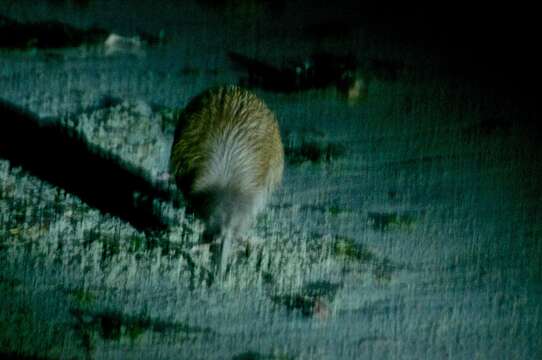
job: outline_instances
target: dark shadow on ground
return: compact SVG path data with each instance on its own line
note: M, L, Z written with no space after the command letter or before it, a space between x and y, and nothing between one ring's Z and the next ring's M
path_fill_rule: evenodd
M12 353L0 352L0 358L6 360L44 360L46 359L41 357L35 356L27 356L17 353Z
M39 48L44 49L74 47L87 44L103 43L109 34L106 30L99 28L80 29L65 23L55 21L33 22L25 23L0 15L0 48L13 49L18 49Z
M260 60L251 58L235 52L229 52L228 55L231 62L238 68L246 72L247 78L240 81L244 86L253 87L259 87L266 90L285 93L330 87L335 87L345 93L355 82L355 72L357 68L356 60L352 55L342 56L326 53L316 53L312 54L302 61L288 59L283 67L278 67Z
M83 28L79 28L63 22L57 21L47 21L21 22L0 14L0 48L9 50L43 49L56 49L102 44L107 40L112 33L105 29L97 27ZM136 36L146 44L152 46L161 44L164 40L163 36L150 34L145 32L138 31ZM80 0L74 2L85 2Z
M9 160L11 166L20 166L30 173L77 196L88 205L127 221L139 231L152 232L166 230L168 223L153 209L157 201L172 201L173 194L167 189L161 188L148 180L137 170L123 163L120 159L93 145L87 143L73 132L51 121L43 122L35 115L6 102L0 100L0 157Z

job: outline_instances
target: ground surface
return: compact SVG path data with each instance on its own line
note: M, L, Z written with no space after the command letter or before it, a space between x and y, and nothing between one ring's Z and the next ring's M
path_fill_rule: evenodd
M184 212L183 204L156 200L155 211L167 226L160 232L149 232L121 216L116 216L43 179L8 158L0 158L0 352L41 358L228 359L348 359L373 358L533 359L542 357L542 220L541 161L523 109L478 87L453 80L417 52L380 42L379 34L356 32L347 36L334 34L311 38L281 30L271 31L269 22L230 20L262 17L267 5L248 1L218 9L202 4L147 10L74 1L71 7L84 6L74 13L57 4L46 8L11 5L9 15L22 20L56 19L80 26L98 25L127 35L134 34L144 13L149 19L144 30L155 35L164 28L169 38L165 45L107 54L102 43L66 49L5 49L0 51L0 99L32 112L39 121L59 122L121 163L135 169L156 184L167 187L166 175L176 109L182 108L192 96L212 85L237 82L238 75L228 62L225 51L234 50L276 62L287 56L302 56L315 48L340 51L347 44L360 57L369 56L412 64L397 78L376 78L370 82L367 99L349 103L334 89L313 90L287 95L255 90L277 114L288 154L284 183L251 231L252 246L238 249L225 280L212 277L208 252L194 247L201 235L201 224Z

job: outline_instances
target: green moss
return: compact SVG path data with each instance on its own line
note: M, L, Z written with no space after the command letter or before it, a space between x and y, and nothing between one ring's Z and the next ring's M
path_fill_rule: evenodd
M143 249L144 244L145 240L143 236L139 235L134 235L130 240L130 244L128 250L128 252L133 253L135 253Z
M368 263L375 260L376 258L375 254L363 246L356 243L352 239L339 237L335 239L333 247L333 253L335 257L340 258L344 260L351 261L355 261L364 263Z
M86 307L91 305L95 302L96 298L96 295L92 292L87 290L81 289L77 289L73 290L70 290L68 293L73 300L77 303L79 307Z
M329 207L328 212L333 216L337 216L345 212L346 212L346 210L334 205L334 206Z
M102 261L106 261L109 260L120 253L120 239L118 238L106 236L103 240L103 246L102 250L101 259Z
M147 329L146 327L139 323L133 323L127 325L125 331L126 335L129 337L132 342L138 339Z

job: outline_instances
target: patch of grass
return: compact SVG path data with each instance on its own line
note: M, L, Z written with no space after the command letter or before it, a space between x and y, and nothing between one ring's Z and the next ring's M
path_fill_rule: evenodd
M138 339L147 329L147 327L143 326L147 324L143 323L135 322L127 325L125 331L125 333L127 336L132 342Z
M341 284L328 282L330 281L319 280L317 281L311 282L304 286L303 291L306 296L313 297L320 297L325 298L329 300L333 300L337 292L341 286Z
M121 239L119 237L111 236L105 236L102 243L103 246L102 251L101 258L102 262L108 261L120 253L120 243Z
M368 263L373 261L376 259L376 255L372 252L363 246L357 243L352 239L340 237L335 239L333 246L333 254L335 257L343 259L347 261L354 261L364 263Z
M214 331L207 327L202 327L190 325L182 322L169 322L153 319L145 315L137 316L131 316L112 311L96 313L75 308L70 311L77 321L76 328L85 343L91 339L93 334L97 334L101 338L105 340L118 341L125 337L135 342L143 333L150 331L163 334L168 333L178 335L184 340L189 340L199 336L206 336L215 335Z
M370 212L368 215L371 225L374 230L381 231L386 231L395 229L410 230L414 228L416 223L416 219L415 216L409 213L390 213Z
M339 206L334 205L328 208L329 213L333 216L337 216L343 213L347 212L347 210L339 207Z
M96 295L91 291L90 291L83 289L76 289L72 290L69 290L68 293L71 298L76 302L79 307L87 307L91 305L95 302L96 298Z
M271 296L271 300L278 305L285 306L290 311L297 311L307 317L315 315L319 306L325 303L331 302L333 301L338 290L342 285L321 280L309 283L304 286L300 293L296 294L284 294Z
M307 316L313 316L313 311L316 305L316 299L311 297L306 296L299 294L294 294L292 295L276 295L271 297L271 300L275 303L279 305L285 306L289 311L300 311L302 315Z
M136 253L144 248L145 243L145 239L142 235L136 234L130 240L130 242L128 250L129 253Z
M337 237L333 244L332 253L334 257L338 258L351 263L357 262L358 263L370 265L370 270L374 278L380 283L388 283L391 279L393 272L399 267L387 258L378 256L364 246L356 243L354 240L347 238Z

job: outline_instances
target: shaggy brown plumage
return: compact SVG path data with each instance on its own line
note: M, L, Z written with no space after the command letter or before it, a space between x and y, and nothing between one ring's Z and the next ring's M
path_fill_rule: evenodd
M213 237L227 235L238 235L246 229L252 219L264 206L269 196L281 181L284 167L284 152L277 121L274 115L264 102L252 93L236 86L229 86L210 89L193 99L180 115L171 154L171 172L191 207L206 222L206 231Z

